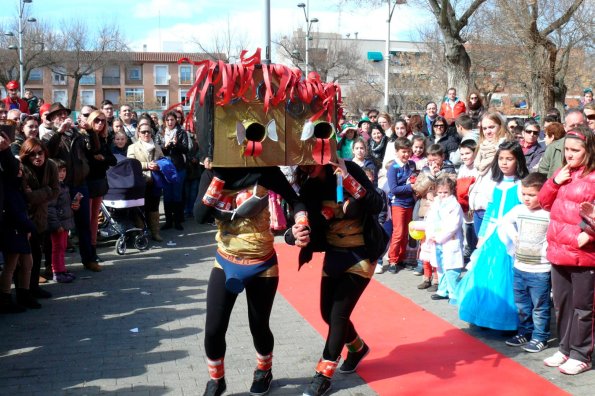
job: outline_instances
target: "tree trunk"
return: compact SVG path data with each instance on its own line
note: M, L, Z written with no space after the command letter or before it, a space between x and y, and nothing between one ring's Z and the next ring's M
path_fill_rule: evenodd
M470 76L471 60L463 44L454 38L449 38L445 36L445 45L446 65L448 88L453 87L457 90L457 95L463 102L466 98L469 90L470 82Z
M76 103L78 95L78 91L80 80L83 76L75 76L71 78L75 79L74 80L72 91L69 108L73 111L77 110L76 109Z
M555 65L556 61L556 55L555 51L550 50L544 45L538 45L530 50L531 77L530 92L530 108L532 115L545 115L547 109L554 106Z

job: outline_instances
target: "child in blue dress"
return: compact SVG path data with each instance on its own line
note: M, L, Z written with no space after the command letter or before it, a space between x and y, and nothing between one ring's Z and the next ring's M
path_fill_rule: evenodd
M520 192L520 180L529 174L521 146L516 142L507 141L500 145L491 166L492 178L496 184L491 199L488 204L479 234L478 248L471 257L470 268L459 284L456 290L460 319L478 326L499 330L508 331L516 330L518 325L518 315L514 299L513 284L513 257L508 254L506 246L501 240L496 231L502 217L515 206L521 203Z

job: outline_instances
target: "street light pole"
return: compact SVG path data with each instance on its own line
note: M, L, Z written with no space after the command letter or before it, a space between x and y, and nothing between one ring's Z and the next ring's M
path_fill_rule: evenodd
M385 65L384 88L384 110L389 113L389 62L391 54L390 53L390 24L392 19L393 13L397 4L405 4L407 0L396 0L391 4L392 0L387 0L388 9L387 30L387 36L385 46Z
M19 0L18 31L18 50L19 72L20 96L23 97L24 93L24 57L23 44L24 22L23 18L25 5L26 4L32 3L32 0ZM26 22L36 22L36 18L28 18ZM13 32L9 32L4 34L7 36L14 36Z
M309 72L309 45L310 35L312 24L318 22L318 18L312 18L310 21L309 14L309 0L307 0L306 4L300 2L297 6L303 9L306 22L306 26L305 49L305 77L307 77Z

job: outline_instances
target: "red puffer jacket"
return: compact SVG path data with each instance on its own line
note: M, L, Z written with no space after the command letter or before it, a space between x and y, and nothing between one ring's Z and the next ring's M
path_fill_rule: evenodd
M554 184L553 178L548 179L539 193L538 198L542 208L550 212L550 223L547 233L548 246L547 251L547 258L552 264L559 265L595 267L595 243L593 239L586 245L579 249L576 236L581 232L580 225L582 219L579 214L579 204L587 201L592 203L595 199L595 171L580 179L583 169L571 173L571 180L561 185ZM559 171L554 174L555 178Z

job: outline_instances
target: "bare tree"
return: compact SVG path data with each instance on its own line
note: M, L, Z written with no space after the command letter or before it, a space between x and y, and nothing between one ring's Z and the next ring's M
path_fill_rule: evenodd
M564 31L585 0L564 0L553 2L542 0L497 0L497 4L507 18L507 29L502 30L503 38L507 38L522 49L521 53L525 58L530 68L530 78L527 83L529 94L529 100L532 112L539 114L544 114L547 108L552 107L557 101L558 107L563 107L566 91L565 77L568 70L569 61L573 50L577 44L586 38L583 34L574 35ZM586 33L591 34L592 24Z
M320 76L322 81L333 82L351 80L356 76L363 71L362 61L360 58L359 46L356 39L343 39L338 33L314 33L310 32L312 39L309 45L309 70L317 72ZM291 37L284 36L280 40L276 40L278 50L283 57L291 61L293 65L301 70L305 67L305 33L302 29L298 29Z
M23 80L26 84L33 69L49 66L51 62L45 51L46 47L46 42L51 35L51 28L45 23L39 21L35 23L28 23L23 33ZM7 48L13 45L15 49L2 50L2 55L0 55L0 84L4 85L11 80L19 80L20 76L18 50L18 21L12 23L4 26L0 24L0 32L13 32L12 37L0 33L0 48Z
M248 49L250 45L250 42L247 35L232 29L229 18L228 17L226 30L221 33L218 32L208 40L203 39L195 36L190 41L209 57L213 60L222 60L229 63L234 58L237 60L242 50Z
M70 108L75 108L80 81L84 76L89 75L106 66L115 62L121 63L123 57L119 53L129 51L128 47L117 25L106 24L100 27L94 32L90 31L88 25L78 20L71 20L62 22L59 30L46 45L49 50L48 55L51 61L50 67L52 72L72 78L74 82L70 96Z

